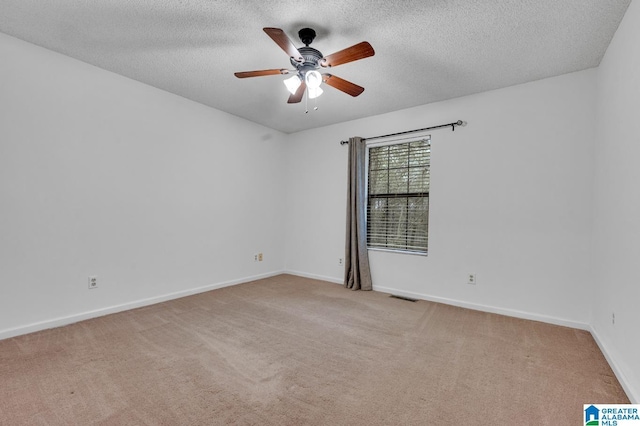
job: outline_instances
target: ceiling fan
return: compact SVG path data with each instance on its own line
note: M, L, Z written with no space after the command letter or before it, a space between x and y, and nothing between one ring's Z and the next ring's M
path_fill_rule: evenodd
M369 57L375 54L374 50L370 44L365 41L326 56L319 51L309 46L316 36L316 32L310 28L304 28L297 32L304 46L297 49L281 28L263 28L264 32L289 55L291 64L296 69L274 69L240 72L233 73L237 78L257 77L261 76L295 74L283 81L291 94L287 103L299 103L302 99L306 89L311 100L322 93L320 86L322 82L354 97L359 95L363 92L364 88L334 75L327 73L319 73L319 69L332 67Z

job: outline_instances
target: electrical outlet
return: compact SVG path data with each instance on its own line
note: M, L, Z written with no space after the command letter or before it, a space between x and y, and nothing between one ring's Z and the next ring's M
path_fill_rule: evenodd
M615 316L615 312L612 312L612 325L615 325L615 320L616 320Z
M254 262L257 262L258 260L258 254L254 254Z
M344 259L343 258L339 258L338 261L339 266L343 266L344 262Z
M472 273L469 273L467 277L467 284L474 285L476 285L477 279L476 274Z
M261 262L263 261L263 253L259 253L258 256L258 261Z
M89 276L88 279L88 287L89 289L93 289L98 288L98 285L97 276Z

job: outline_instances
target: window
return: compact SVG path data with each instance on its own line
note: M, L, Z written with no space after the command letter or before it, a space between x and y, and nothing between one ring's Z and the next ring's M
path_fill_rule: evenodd
M368 247L401 251L423 253L427 253L430 167L430 139L424 138L410 142L391 145L369 147L368 166L367 229Z

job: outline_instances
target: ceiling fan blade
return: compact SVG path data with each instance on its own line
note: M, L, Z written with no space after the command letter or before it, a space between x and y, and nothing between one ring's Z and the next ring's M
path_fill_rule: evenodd
M302 56L298 50L288 37L284 32L284 31L278 28L268 28L263 28L264 32L270 37L293 59L298 62L303 62L304 60Z
M328 85L337 89L354 97L360 95L365 89L360 86L338 77L331 74L322 74L323 81Z
M238 78L256 77L263 76L273 75L288 74L290 70L284 69L270 69L266 70L257 70L255 71L237 72L233 74Z
M289 99L288 99L287 103L291 104L292 103L297 103L301 102L302 99L306 88L306 85L303 81L300 86L298 88L295 94L290 95Z
M368 42L364 41L357 44L332 54L325 57L320 61L320 65L324 67L331 67L351 62L372 56L376 53L373 48Z

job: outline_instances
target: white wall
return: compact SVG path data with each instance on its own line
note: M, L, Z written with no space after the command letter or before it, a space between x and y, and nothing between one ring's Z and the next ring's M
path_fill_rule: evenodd
M470 123L464 129L432 131L432 179L429 256L371 252L375 289L584 328L590 325L632 400L640 399L640 346L638 339L640 287L635 279L635 260L640 257L638 184L640 176L635 159L640 155L639 84L640 55L634 44L640 37L640 5L632 3L600 68L290 135L286 135L0 34L0 338L283 271L341 282L343 271L337 260L344 256L346 149L338 142L354 135L371 136L463 119ZM98 274L100 289L87 291L87 276ZM478 285L465 285L467 273L477 273ZM251 256L260 250L266 261L256 264ZM616 312L616 326L611 324L611 312Z
M284 134L184 99L10 37L0 34L0 271L0 338L181 294L280 272L284 264L283 231L284 176L281 165L284 149ZM98 275L100 288L88 291L88 275ZM255 264L252 254L262 250L265 261Z
M637 47L640 36L640 2L632 2L599 68L598 75L598 101L597 116L598 122L596 154L597 158L594 225L594 254L592 263L595 267L596 290L592 298L593 312L593 329L602 346L610 356L610 361L624 378L628 395L635 403L640 403L640 191L640 73L640 52ZM613 326L611 314L615 312L616 321Z
M344 252L347 149L338 142L352 136L372 136L462 120L469 124L455 131L439 130L432 132L432 151L429 253L427 257L369 251L375 289L584 328L590 323L591 283L590 256L593 195L596 69L549 79L327 127L293 134L288 149L288 185L289 207L287 215L286 268L289 272L341 282L343 271L336 261ZM467 273L477 273L477 286L466 285Z

